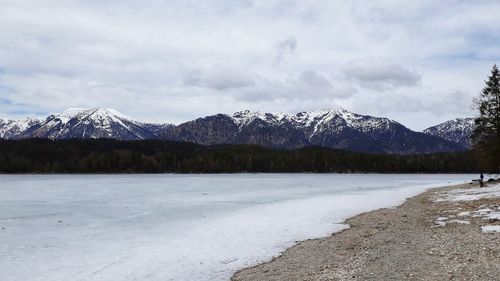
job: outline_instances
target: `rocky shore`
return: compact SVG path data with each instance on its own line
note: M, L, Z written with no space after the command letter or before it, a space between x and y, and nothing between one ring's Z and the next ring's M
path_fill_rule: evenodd
M431 190L412 198L397 208L383 209L359 215L346 221L350 228L326 238L304 241L289 249L280 256L269 262L237 272L233 277L233 281L254 280L281 280L286 281L301 280L500 280L500 183L488 183L486 188L481 188L476 184L468 184Z

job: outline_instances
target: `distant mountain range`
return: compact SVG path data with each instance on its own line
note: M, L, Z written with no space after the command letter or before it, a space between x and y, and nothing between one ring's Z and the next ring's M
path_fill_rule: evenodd
M48 116L46 119L28 118L20 120L0 120L0 137L9 139L30 138L45 138L58 139L81 138L111 138L123 140L132 140L156 138L167 128L173 125L152 124L144 123L135 121L119 112L112 109L99 108L93 109L72 108L57 114Z
M154 124L135 121L116 110L105 108L86 109L78 108L69 109L59 114L51 115L44 119L30 118L19 120L0 119L0 138L9 139L31 138L35 137L57 139L82 138L113 138L123 140L160 139L191 142L208 145L219 144L256 144L272 148L295 148L312 145L374 153L393 153L402 154L459 151L469 148L468 138L473 128L473 119L456 119L427 129L422 132L415 132L395 121L389 119L353 113L339 107L334 107L321 110L290 115L281 113L265 113L246 111L238 112L232 115L220 114L200 118L177 125L169 124Z
M474 118L459 118L447 121L438 125L428 128L423 131L426 134L440 137L448 140L462 145L465 147L470 147L471 144L470 137L475 126L474 123Z

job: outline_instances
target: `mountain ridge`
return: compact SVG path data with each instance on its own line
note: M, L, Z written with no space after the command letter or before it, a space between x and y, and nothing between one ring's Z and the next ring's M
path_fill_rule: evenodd
M391 119L354 113L337 106L295 114L277 113L265 113L247 110L236 112L232 115L218 114L202 117L176 125L170 124L155 124L136 121L120 112L109 108L70 108L60 113L51 115L44 119L28 118L16 121L12 120L0 119L0 138L15 139L39 137L52 139L87 138L113 138L123 140L159 139L192 142L205 145L224 144L255 144L273 148L292 149L311 145L365 152L402 154L443 152L465 150L466 146L435 135L414 131Z
M474 118L457 118L455 119L446 121L437 125L428 128L422 131L427 134L440 137L460 144L470 149L471 143L470 137L473 131L475 126L474 122Z

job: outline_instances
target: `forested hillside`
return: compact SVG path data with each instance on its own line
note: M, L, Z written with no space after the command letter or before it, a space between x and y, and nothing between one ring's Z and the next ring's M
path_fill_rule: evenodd
M437 154L406 155L369 154L317 147L309 147L292 150L278 150L249 145L235 145L205 146L189 143L154 140L132 141L121 141L109 139L69 140L28 139L24 140L0 140L0 173L163 173L167 172L184 173L284 172L338 172L342 173L357 172L400 173L454 173L477 172L476 164L472 152L443 153Z

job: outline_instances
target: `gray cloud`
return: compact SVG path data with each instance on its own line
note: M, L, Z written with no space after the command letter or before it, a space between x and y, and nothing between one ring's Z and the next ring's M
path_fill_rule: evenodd
M296 50L297 46L297 41L295 37L291 36L285 40L275 43L276 53L274 60L278 63L282 62L284 59L286 54L288 53L292 53Z
M415 88L410 90L398 90L395 94L388 92L372 92L355 95L353 97L356 101L354 107L357 111L379 116L388 116L416 129L420 130L443 121L456 118L457 116L470 117L476 115L471 108L471 102L470 93L455 89L451 89L446 91L442 91L426 88Z
M250 73L243 71L235 69L215 69L217 70L210 71L206 73L199 71L192 72L187 75L184 80L184 85L201 87L214 89L219 90L225 90L243 88L254 86L255 82L254 77Z
M274 101L293 100L305 102L315 102L319 104L324 103L324 99L330 99L341 100L351 97L357 92L356 88L340 80L334 81L328 78L323 74L312 70L308 70L293 76L289 76L284 79L276 80L270 80L262 77L258 77L255 86L247 89L236 94L237 98L247 102L258 103L264 101Z
M389 90L404 86L407 87L417 86L421 80L421 76L416 72L402 66L400 64L390 63L383 60L370 57L363 58L350 61L344 69L344 73L347 78L357 81L361 87L373 89L382 91Z
M357 92L356 88L339 80L335 81L326 77L325 75L316 71L309 70L301 73L296 83L299 84L293 88L299 89L307 96L317 96L315 97L325 96L338 99L341 99L350 97Z

